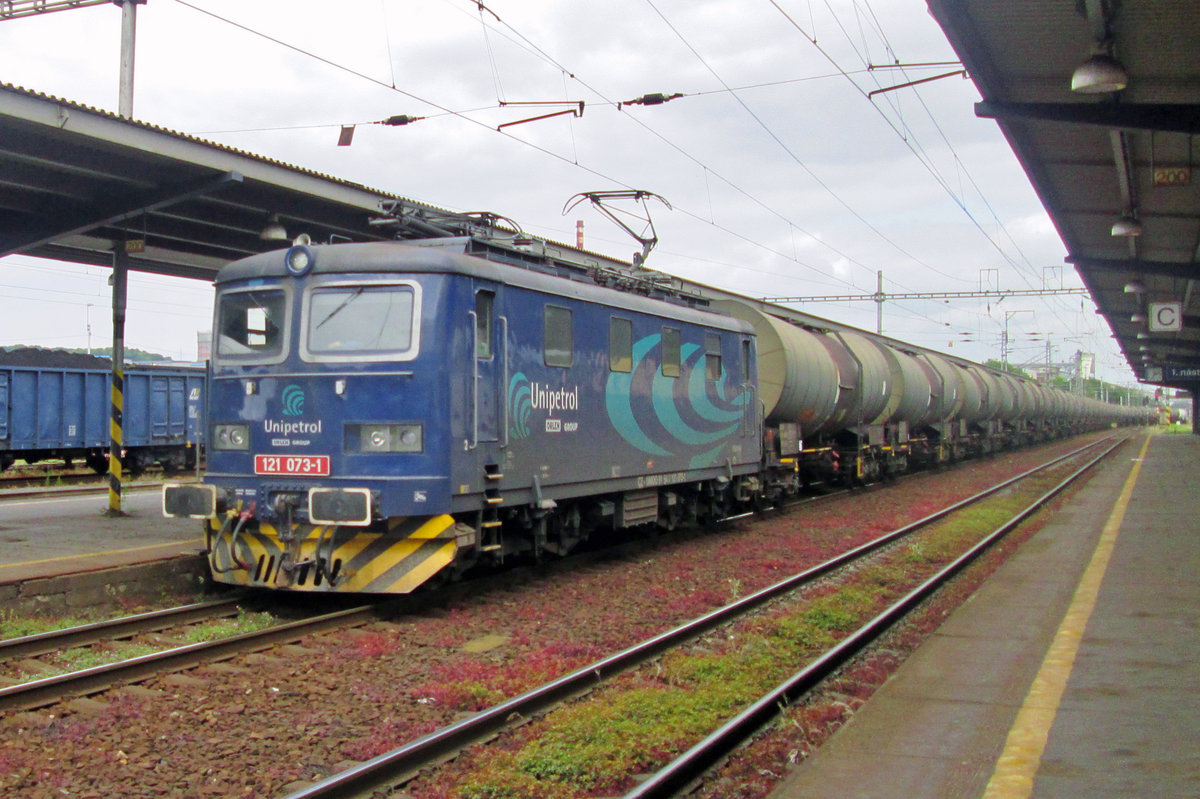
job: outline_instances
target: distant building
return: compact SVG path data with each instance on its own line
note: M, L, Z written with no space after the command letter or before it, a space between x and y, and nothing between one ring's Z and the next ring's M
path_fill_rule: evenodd
M1033 378L1040 383L1049 383L1052 378L1059 376L1061 370L1058 365L1041 365L1037 366L1031 366L1029 370Z
M208 331L199 331L197 334L197 360L203 362L211 359L211 354L212 334Z
M1095 376L1095 353L1076 352L1077 372L1078 377L1085 379L1093 379Z

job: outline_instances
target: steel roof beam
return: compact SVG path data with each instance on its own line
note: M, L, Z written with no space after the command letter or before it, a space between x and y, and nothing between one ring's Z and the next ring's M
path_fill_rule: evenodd
M118 223L136 216L156 210L195 196L205 194L243 181L243 176L236 172L227 172L214 179L169 186L151 192L129 195L95 208L95 216L80 214L64 217L60 223L52 225L46 224L22 231L22 235L11 235L5 238L0 231L0 257L12 254L44 244L64 236Z
M1002 120L1024 119L1043 121L1057 121L1074 124L1102 126L1107 128L1185 133L1190 134L1200 133L1200 104L1124 103L1119 104L1088 102L1054 103L986 101L975 104L975 112L978 117Z
M1085 270L1131 272L1146 275L1159 275L1177 278L1193 278L1200 277L1200 264L1193 262L1174 262L1122 259L1107 259L1077 256L1068 256L1065 260Z

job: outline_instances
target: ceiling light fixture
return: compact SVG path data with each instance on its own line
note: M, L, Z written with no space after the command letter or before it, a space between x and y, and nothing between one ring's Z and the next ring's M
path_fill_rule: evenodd
M1118 217L1114 222L1111 229L1111 235L1115 237L1134 237L1142 235L1143 229L1141 223L1131 213Z
M274 214L269 217L268 223L262 230L259 235L260 240L265 241L288 241L287 231L281 222L278 214Z
M1140 313L1136 313L1130 316L1130 321L1133 323L1146 323L1146 318L1145 314Z
M1105 52L1097 52L1075 70L1071 79L1071 91L1083 94L1099 94L1115 92L1125 89L1128 84L1129 76L1124 66L1112 56Z
M1125 284L1123 291L1127 294L1144 294L1146 290L1145 284L1138 280L1133 280Z

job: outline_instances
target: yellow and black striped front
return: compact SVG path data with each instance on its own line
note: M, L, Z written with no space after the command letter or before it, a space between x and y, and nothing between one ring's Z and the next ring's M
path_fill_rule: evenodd
M210 529L209 565L214 581L243 586L318 592L409 593L453 562L457 551L455 520L448 515L390 520L387 532L373 532L346 526L296 525L288 541L282 540L276 527L263 523L251 530L237 530L229 524L224 530Z

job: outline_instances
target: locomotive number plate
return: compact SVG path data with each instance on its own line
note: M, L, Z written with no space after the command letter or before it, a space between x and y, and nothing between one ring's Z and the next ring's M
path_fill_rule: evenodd
M261 475L292 475L325 476L330 474L330 456L318 455L303 456L283 455L255 455L255 473Z

